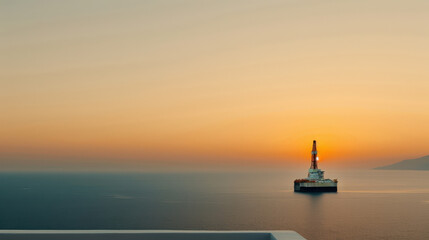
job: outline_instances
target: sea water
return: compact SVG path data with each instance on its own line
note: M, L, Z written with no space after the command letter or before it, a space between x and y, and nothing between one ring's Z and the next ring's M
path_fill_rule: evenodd
M338 178L339 182L338 193L305 194L293 192L293 180L305 176L304 171L244 172L140 173L0 173L0 229L176 229L199 230L295 230L307 239L429 239L429 171L401 171L373 170L351 171L326 171L327 177Z

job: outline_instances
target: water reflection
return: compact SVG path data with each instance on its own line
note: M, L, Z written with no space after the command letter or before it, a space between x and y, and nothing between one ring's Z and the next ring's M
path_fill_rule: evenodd
M305 225L310 227L313 234L317 236L318 234L326 231L326 227L325 223L329 217L329 211L327 214L325 206L329 200L329 195L334 195L338 193L333 192L329 192L325 193L321 192L312 192L305 193L301 192L297 192L296 195L300 197L307 207L307 211L303 211L303 218Z

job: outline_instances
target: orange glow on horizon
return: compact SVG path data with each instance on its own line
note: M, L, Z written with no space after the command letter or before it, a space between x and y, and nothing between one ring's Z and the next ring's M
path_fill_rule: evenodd
M270 1L248 3L226 2L175 4L136 2L132 6L122 5L119 1L100 6L89 14L79 2L58 2L47 5L28 6L11 2L2 7L5 18L2 40L0 96L2 113L0 120L0 167L17 169L56 166L108 166L129 168L151 166L257 166L309 166L312 139L318 140L320 166L350 167L372 167L429 154L429 94L428 43L429 16L419 1L389 4L377 2L369 9L367 4L358 2L341 2L335 8L325 5ZM385 9L382 15L373 9Z

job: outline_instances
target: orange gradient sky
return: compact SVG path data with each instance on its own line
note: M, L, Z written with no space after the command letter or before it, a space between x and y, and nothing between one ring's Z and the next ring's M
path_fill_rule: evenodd
M0 108L0 168L4 170L99 169L133 170L195 168L290 167L309 167L312 140L317 139L322 168L372 167L429 154L429 3L425 1L271 1L2 1L0 8Z

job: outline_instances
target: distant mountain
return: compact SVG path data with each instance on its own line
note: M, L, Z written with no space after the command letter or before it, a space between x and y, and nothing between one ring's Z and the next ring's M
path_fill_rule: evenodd
M429 155L420 158L407 160L404 160L400 162L385 166L375 168L375 169L382 170L429 170Z

